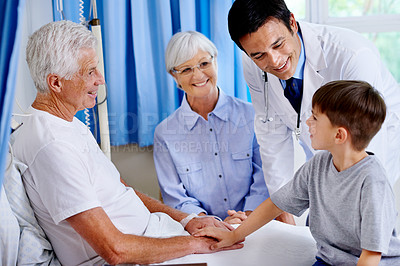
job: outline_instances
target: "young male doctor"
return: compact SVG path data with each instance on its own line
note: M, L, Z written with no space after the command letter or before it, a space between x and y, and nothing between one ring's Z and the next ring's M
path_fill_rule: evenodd
M311 158L315 152L311 146L306 120L311 114L311 100L315 91L324 84L334 80L360 80L367 81L381 93L388 107L386 120L378 134L374 137L367 150L374 152L384 165L390 182L392 186L399 177L400 167L400 86L382 62L376 48L367 40L357 33L347 29L296 21L294 16L288 9L284 0L236 0L231 7L228 17L229 32L233 41L247 54L243 56L244 76L249 87L253 105L256 111L255 130L260 146L265 181L271 195L286 183L293 177L294 151L293 132L303 148L307 159ZM278 219L285 222L295 224L292 216L284 212Z

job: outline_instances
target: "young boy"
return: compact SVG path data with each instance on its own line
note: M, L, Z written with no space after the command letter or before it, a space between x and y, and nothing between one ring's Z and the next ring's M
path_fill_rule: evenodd
M366 82L356 81L334 81L324 85L314 94L312 102L312 116L307 120L313 149L322 150L299 169L292 180L266 200L233 232L225 232L206 228L197 233L198 236L211 236L219 240L215 247L228 246L241 240L285 211L299 216L309 207L309 222L310 230L317 243L317 260L314 265L379 265L400 265L400 238L397 238L395 230L396 213L394 196L382 166L373 154L366 152L365 149L373 137L379 130L385 118L386 106L379 93Z

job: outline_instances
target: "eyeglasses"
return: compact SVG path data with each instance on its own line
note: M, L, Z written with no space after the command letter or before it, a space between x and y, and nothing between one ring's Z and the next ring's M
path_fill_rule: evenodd
M215 57L211 56L212 57L208 60L203 61L196 65L191 67L187 67L180 70L173 69L172 72L178 74L180 74L184 76L188 76L194 73L194 69L197 68L201 71L208 70L206 69L210 68Z

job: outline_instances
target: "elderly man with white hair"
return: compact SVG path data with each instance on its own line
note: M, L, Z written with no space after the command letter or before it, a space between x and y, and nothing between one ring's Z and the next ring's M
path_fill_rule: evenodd
M25 118L21 127L15 132L14 155L29 167L23 176L23 182L37 218L52 244L62 265L81 265L133 263L145 264L159 262L193 253L211 253L210 247L215 241L208 238L196 238L188 234L206 226L217 226L232 229L229 225L210 217L196 218L167 206L127 186L111 161L102 153L93 137L84 124L74 117L77 111L95 106L98 86L106 81L97 69L98 60L95 49L97 38L85 27L69 21L47 23L29 38L26 53L26 57L37 91L37 95L30 109L31 116ZM240 248L242 244L236 244L229 249Z

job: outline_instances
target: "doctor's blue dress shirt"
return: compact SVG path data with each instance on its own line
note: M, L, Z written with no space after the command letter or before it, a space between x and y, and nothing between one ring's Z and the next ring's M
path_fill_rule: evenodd
M155 165L164 203L187 213L204 213L217 216L224 219L228 216L227 211L231 209L238 211L252 211L269 196L262 170L259 148L254 131L254 111L252 105L241 100L227 95L219 89L219 99L213 111L208 114L208 121L192 110L184 96L180 107L156 127L154 139L154 157Z

